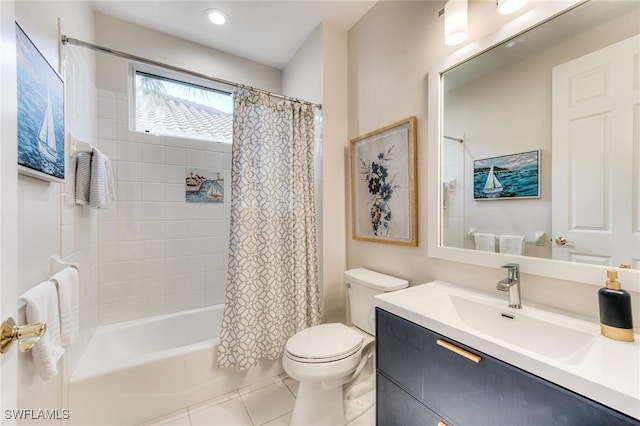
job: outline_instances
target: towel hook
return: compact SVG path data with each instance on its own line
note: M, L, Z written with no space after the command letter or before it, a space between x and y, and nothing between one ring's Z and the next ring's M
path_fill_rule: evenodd
M7 352L13 342L18 340L18 345L20 352L27 352L35 345L46 332L47 327L46 323L39 323L20 326L17 326L13 318L9 317L4 321L0 327L0 353L4 353Z

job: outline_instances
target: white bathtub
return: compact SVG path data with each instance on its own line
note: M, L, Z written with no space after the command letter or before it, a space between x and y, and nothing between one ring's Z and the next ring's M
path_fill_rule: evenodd
M280 360L262 362L256 367L244 373L232 368L222 369L215 367L219 332L223 305L209 307L98 327L96 332L72 375L69 387L70 425L135 425L240 388L283 373Z

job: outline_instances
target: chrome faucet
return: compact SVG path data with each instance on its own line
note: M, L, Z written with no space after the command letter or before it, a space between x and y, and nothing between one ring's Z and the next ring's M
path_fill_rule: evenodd
M514 263L510 263L502 266L502 268L506 268L508 273L507 278L499 281L496 286L497 290L509 293L509 308L522 309L520 288L519 265Z

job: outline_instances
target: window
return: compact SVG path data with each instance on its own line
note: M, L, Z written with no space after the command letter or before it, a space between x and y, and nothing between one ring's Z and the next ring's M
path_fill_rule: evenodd
M152 73L144 71L136 67L133 71L134 106L135 116L135 130L139 132L176 137L203 139L216 142L232 143L233 101L230 92L182 80L193 80L188 76L183 76L176 73L167 72L170 76L157 75L155 68Z

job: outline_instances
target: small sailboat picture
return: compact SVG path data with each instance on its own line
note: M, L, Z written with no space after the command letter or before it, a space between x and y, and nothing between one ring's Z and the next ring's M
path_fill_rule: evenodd
M475 160L473 164L473 200L490 200L524 198L540 198L540 150L531 151Z
M185 179L185 198L186 202L210 203L224 203L224 181L223 172L214 171L199 169L187 169Z
M57 158L57 152L54 122L51 101L49 89L47 87L47 103L42 125L41 125L38 137L38 145L39 151L43 159L45 159L50 162L55 162Z
M504 190L503 185L497 177L494 172L494 166L492 164L486 180L483 191L486 195L493 194L497 194Z

